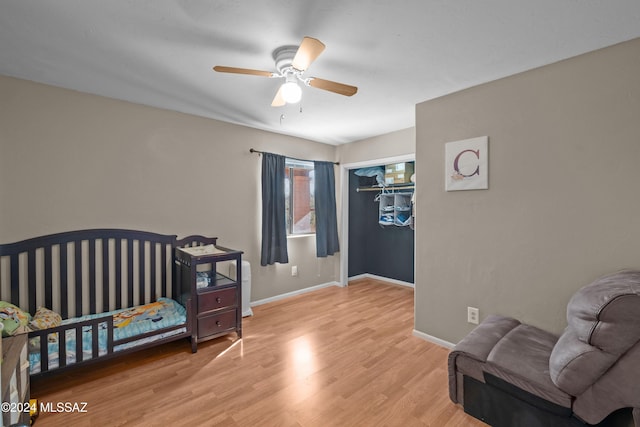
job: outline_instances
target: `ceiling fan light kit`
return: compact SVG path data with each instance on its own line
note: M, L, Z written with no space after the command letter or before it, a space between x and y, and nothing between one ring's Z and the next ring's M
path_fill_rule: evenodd
M287 80L281 87L282 95L286 103L293 104L297 103L301 100L302 94L302 90L299 85L294 80L290 80L288 77Z
M325 45L317 39L309 37L304 37L299 47L293 46L283 46L273 51L273 58L278 72L273 72L224 66L216 66L212 68L218 72L252 75L274 78L284 78L285 82L279 88L273 100L271 105L275 107L283 106L288 103L293 104L297 103L301 100L302 90L298 82L301 82L307 86L317 88L346 96L351 96L357 93L357 87L313 77L304 77L304 73L310 65L325 49Z

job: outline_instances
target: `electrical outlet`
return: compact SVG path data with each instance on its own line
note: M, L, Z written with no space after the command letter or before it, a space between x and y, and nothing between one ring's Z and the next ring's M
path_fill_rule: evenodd
M468 323L477 324L479 324L479 309L474 307L467 307L467 319Z
M291 269L291 275L294 276L298 276L298 267L296 266L292 266Z

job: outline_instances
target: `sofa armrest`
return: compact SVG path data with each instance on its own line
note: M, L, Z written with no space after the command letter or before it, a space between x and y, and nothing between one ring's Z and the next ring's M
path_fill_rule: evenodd
M448 361L449 390L451 401L458 403L463 390L457 390L462 385L458 381L458 373L469 374L473 377L478 377L472 374L473 368L459 368L458 357L465 361L464 366L474 366L478 367L486 363L487 358L494 347L503 337L516 327L520 325L520 322L513 318L496 315L490 315L455 346L453 350L449 353Z
M497 343L509 332L516 327L520 325L519 321L513 318L496 315L489 315L482 323L475 328L453 348L452 353L464 354L477 360L482 362L486 362L488 355Z

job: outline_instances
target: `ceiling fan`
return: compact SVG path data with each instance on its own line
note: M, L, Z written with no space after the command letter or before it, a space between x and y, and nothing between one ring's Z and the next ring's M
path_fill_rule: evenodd
M298 82L302 82L305 85L325 90L346 96L353 96L357 91L357 87L315 77L305 77L304 73L315 59L324 51L325 45L317 39L309 37L304 37L300 46L282 46L273 52L277 72L265 71L216 65L213 69L218 72L253 75L274 78L284 78L285 82L281 85L274 98L271 105L275 107L283 106L288 103L296 103L300 101L302 92Z

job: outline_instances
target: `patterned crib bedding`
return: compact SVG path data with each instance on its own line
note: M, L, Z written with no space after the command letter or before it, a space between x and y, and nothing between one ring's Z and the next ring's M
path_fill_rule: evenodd
M116 352L185 332L187 327L177 328L135 340L136 336L180 325L186 325L187 316L185 308L174 300L167 298L160 298L155 302L127 309L121 309L99 314L89 315L63 320L61 326L72 325L76 323L109 316L113 316L113 351ZM54 369L60 366L60 357L58 333L50 333L47 340L48 370ZM40 372L41 366L40 336L29 339L29 351L30 373L35 374ZM71 328L64 331L66 340L65 346L66 351L65 360L67 366L76 362L76 329ZM82 348L83 356L81 360L90 360L93 356L93 332L91 326L82 326ZM100 322L98 328L98 358L108 353L108 335L107 322ZM117 343L123 339L127 342Z

